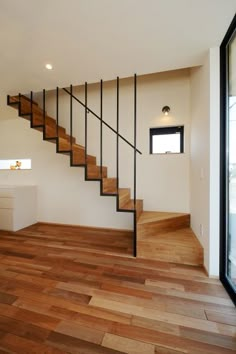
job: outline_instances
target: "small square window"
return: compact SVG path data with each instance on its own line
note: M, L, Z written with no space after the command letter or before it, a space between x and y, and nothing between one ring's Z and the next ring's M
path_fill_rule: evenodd
M174 127L170 127L152 128L150 130L150 154L154 154L179 153L183 153L184 151L184 126L178 126Z

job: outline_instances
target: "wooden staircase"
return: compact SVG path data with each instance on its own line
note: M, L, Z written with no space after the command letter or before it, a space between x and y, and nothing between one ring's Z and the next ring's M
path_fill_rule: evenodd
M104 196L114 196L117 200L117 212L129 212L134 214L134 221L135 225L134 229L135 235L134 240L138 240L136 245L134 241L134 254L144 258L190 264L202 264L203 253L200 245L189 227L189 215L185 214L150 212L143 212L143 200L136 199L136 203L131 197L131 192L130 188L117 188L117 178L113 177L108 177L108 167L97 165L96 157L85 153L85 147L76 143L76 139L68 134L63 126L58 126L56 120L48 115L38 104L38 103L23 95L16 96L8 96L8 104L18 110L18 115L30 121L31 127L43 133L43 139L56 144L56 152L70 156L70 166L85 167L85 181L99 181L101 185L100 194ZM184 240L183 248L175 246L181 243L180 237L183 232L188 241ZM193 252L188 253L192 246ZM198 249L195 255L194 248ZM190 245L186 246L187 242ZM184 254L188 255L185 258Z
M45 113L45 118L43 109L40 108L37 102L32 101L27 97L23 95L17 96L8 96L8 105L9 105L17 109L19 116L28 120L31 122L31 128L35 129L43 133L43 139L56 144L56 149L57 153L69 155L71 159L71 166L85 167L85 180L90 181L101 181L101 195L108 196L113 196L117 197L117 212L130 212L135 213L137 220L143 210L143 201L138 199L137 199L135 204L131 196L131 192L130 188L120 188L117 191L117 179L113 177L108 177L108 170L106 166L102 166L102 168L97 164L95 156L85 154L85 147L76 143L76 139L67 134L65 128L56 125L56 120Z

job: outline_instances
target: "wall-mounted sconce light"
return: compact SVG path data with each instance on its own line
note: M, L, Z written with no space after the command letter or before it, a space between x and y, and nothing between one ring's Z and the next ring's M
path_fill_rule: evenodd
M164 106L162 109L162 113L163 111L164 115L168 115L170 111L170 107L169 106Z

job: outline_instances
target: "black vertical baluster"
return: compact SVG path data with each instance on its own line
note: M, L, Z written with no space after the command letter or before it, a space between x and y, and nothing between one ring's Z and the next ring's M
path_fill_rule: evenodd
M137 125L136 121L137 119L137 78L135 73L134 78L134 210L135 208L134 217L134 234L133 251L135 258L136 256L137 251L136 228L136 212L137 214L136 207L136 143Z
M59 89L57 86L56 91L56 136L59 137Z
M137 82L136 73L134 76L134 206L136 206L136 140L137 128L136 124L137 114Z
M117 123L116 121L117 125L116 130L117 131L116 140L116 176L117 182L116 180L117 194L117 209L119 209L119 134L118 136L119 132L119 77L117 77Z
M33 127L33 91L31 91L30 96L30 111L31 113L30 112L31 116L31 127Z
M18 112L19 110L19 115L20 117L22 113L21 102L21 93L19 93L18 96L19 103L19 107Z
M43 126L44 124L43 132L44 140L47 136L46 135L46 93L44 88L43 91Z
M103 117L103 82L101 79L100 86L100 115L101 119L100 124L100 167L101 185L101 194L102 192L102 181L103 173L102 175L103 163L103 121L102 123Z
M88 115L87 106L87 82L85 82L85 163L87 166L87 113Z
M73 104L73 96L72 98L73 92L73 88L71 84L70 86L70 137L71 151L72 149L72 145L73 141L72 137L73 131L73 106L72 108Z

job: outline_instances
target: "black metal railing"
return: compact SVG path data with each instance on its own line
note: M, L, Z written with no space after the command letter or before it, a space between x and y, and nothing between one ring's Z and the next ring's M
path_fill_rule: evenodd
M67 88L63 88L63 90L73 97L73 99L77 101L79 103L90 113L99 120L101 121L102 120L102 124L106 126L108 128L114 133L120 137L118 138L120 138L124 141L138 153L141 154L143 153L138 149L124 137L121 134L117 133L115 129L111 127L108 123L101 119L98 115L87 106L79 99L73 94L71 95L69 90Z
M87 114L90 113L96 118L100 121L100 182L101 194L103 194L103 126L105 126L113 132L116 136L116 179L117 201L117 210L122 211L119 204L119 189L120 169L119 162L120 158L119 153L119 139L121 139L133 149L133 167L134 165L133 178L133 222L134 235L133 242L133 253L135 257L136 255L137 242L136 237L136 212L137 214L136 208L137 204L136 202L137 166L137 153L141 154L141 151L137 149L137 77L135 73L133 82L134 88L134 127L133 136L134 144L130 143L125 137L120 134L119 129L120 101L120 80L117 76L116 85L116 130L103 120L103 80L100 81L100 117L93 111L88 107L88 101L87 83L85 83L85 104L79 98L74 95L72 90L72 86L70 86L70 90L63 88L66 93L70 95L70 106L72 107L72 98L85 108L85 158L87 163L87 146L88 142L87 131ZM71 134L72 137L72 131Z

